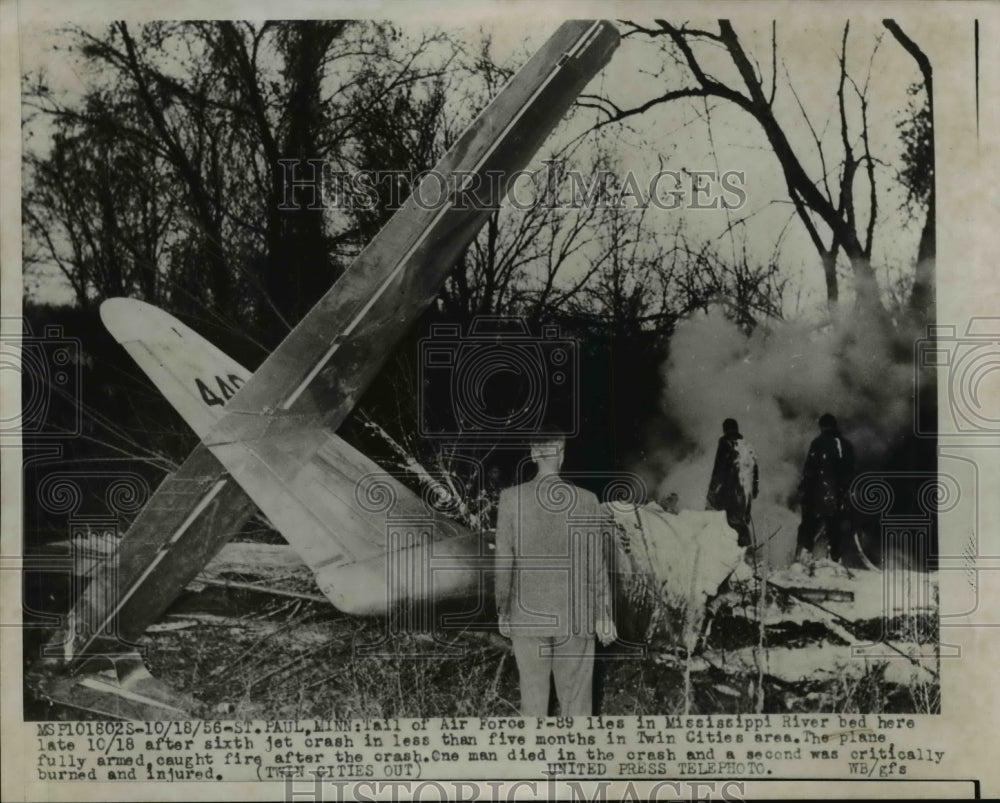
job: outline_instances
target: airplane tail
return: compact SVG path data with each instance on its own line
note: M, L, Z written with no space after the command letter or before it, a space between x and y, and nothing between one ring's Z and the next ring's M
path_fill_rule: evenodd
M247 370L167 312L135 299L117 298L102 303L101 314L105 326L201 439L202 447L223 464L196 472L197 484L183 483L164 497L168 511L187 510L198 522L227 484L237 484L253 504L288 541L313 572L318 586L337 608L348 613L385 614L392 598L418 599L469 592L479 575L466 558L479 555L479 539L459 524L427 507L418 495L320 422L308 421L284 429L279 439L249 438L218 438L216 424L224 418L226 403L251 376ZM146 577L147 553L160 543L155 573L185 562L192 549L215 541L211 532L196 534L189 519L155 522L148 534L133 525L124 541L132 540L140 582ZM391 529L387 511L365 497L374 486L387 493L393 518L422 523L438 563L456 559L456 565L435 575L432 584L405 585L388 590L389 576L411 561L430 560L431 547L418 548ZM126 602L136 593L137 586L126 582L118 594ZM195 493L181 502L176 497L182 487ZM413 566L420 578L428 573ZM206 521L208 530L219 529Z
M314 573L320 590L343 612L362 615L415 614L432 630L436 599L481 593L492 562L478 534L448 518L335 434L384 362L390 348L435 298L449 270L531 158L583 88L608 61L620 37L607 21L565 21L439 161L437 172L506 178L466 197L450 196L440 208L423 208L411 197L253 375L167 314L130 299L109 300L101 307L103 322L203 441L159 486L132 522L117 552L117 580L93 593L88 585L71 610L69 640L55 645L68 662L123 642L133 643L258 508L284 535Z
M248 379L252 373L174 317L152 305L131 298L112 298L101 304L100 313L105 327L124 348L199 437L203 437L222 416L225 404Z

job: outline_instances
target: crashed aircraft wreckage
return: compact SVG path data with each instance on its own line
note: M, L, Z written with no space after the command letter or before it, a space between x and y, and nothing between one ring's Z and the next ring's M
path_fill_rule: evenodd
M87 568L90 581L74 604L65 626L47 645L39 691L53 702L106 717L145 719L190 717L197 704L150 676L135 645L185 589L206 579L204 572L230 540L259 509L291 546L267 548L268 559L310 574L324 597L345 614L384 615L402 602L426 613L424 602L479 595L495 561L478 534L439 512L335 433L378 372L392 347L436 296L453 264L589 80L608 62L619 41L614 27L608 22L576 21L564 23L490 104L436 166L434 176L462 177L445 202L428 210L409 198L339 280L253 374L168 314L135 299L111 299L100 309L104 324L202 440L185 462L158 487L111 557ZM706 603L745 558L722 511L665 511L655 505L609 505L629 547L617 543L616 567L626 604L655 611L637 638L645 643L658 629L689 655L705 633ZM794 576L781 579L789 596L802 598L814 592ZM207 389L223 384L233 393L222 400ZM429 618L410 623L424 630L433 626ZM839 613L815 606L826 620Z
M259 508L314 573L319 589L340 610L350 614L381 614L399 600L417 601L476 593L483 571L493 567L478 538L457 522L436 513L430 523L422 499L334 433L380 369L393 345L432 302L454 263L587 83L607 64L620 39L613 25L605 21L567 21L515 75L434 168L433 175L461 178L445 202L428 209L418 204L419 186L340 278L253 374L165 313L133 299L114 299L102 306L103 322L202 439L178 470L164 480L132 524L118 548L111 582L91 582L73 605L66 627L46 647L46 655L77 674L49 698L83 695L87 701L69 703L114 716L182 716L185 706L152 678L131 646ZM206 405L198 384L220 376L238 390L224 405ZM395 538L386 528L385 498L392 498L393 515L426 523ZM87 696L103 685L118 698L110 707ZM83 675L110 661L115 671ZM426 570L432 560L440 565L433 575Z

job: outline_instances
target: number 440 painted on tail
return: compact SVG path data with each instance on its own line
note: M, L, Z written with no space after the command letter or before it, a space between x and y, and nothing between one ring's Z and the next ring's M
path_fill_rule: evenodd
M228 400L234 396L237 389L244 384L244 380L235 374L229 374L226 378L216 375L214 378L221 393L221 397L213 391L211 387L199 378L194 379L203 400L209 405L224 405Z

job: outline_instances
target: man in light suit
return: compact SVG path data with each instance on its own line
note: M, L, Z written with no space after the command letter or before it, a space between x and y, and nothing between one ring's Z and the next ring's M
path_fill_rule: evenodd
M531 455L538 472L532 480L501 492L497 523L495 589L500 633L511 639L519 674L522 715L548 716L550 676L554 678L562 716L589 715L593 710L594 637L609 645L617 636L612 618L609 567L612 526L595 495L566 481L559 476L566 443L562 436L541 436L532 444Z

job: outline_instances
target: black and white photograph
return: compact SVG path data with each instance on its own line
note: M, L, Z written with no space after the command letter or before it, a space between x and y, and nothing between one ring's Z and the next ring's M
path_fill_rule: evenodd
M811 777L940 773L933 723L948 715L945 676L965 652L947 622L981 600L976 559L991 553L976 495L987 465L946 449L997 433L999 316L942 314L938 250L951 214L939 193L948 159L983 172L990 156L980 59L996 32L967 11L936 29L931 6L755 6L756 12L633 3L557 14L514 3L377 14L263 12L215 20L162 12L27 17L17 22L20 191L3 215L18 211L20 269L4 260L4 292L20 294L20 314L2 316L3 383L20 385L18 409L6 403L0 438L21 492L4 506L4 531L20 522L19 580L18 667L5 654L3 675L20 674L19 719L39 734L31 781L285 780L353 765L332 748L387 747L370 776L502 778L528 772L587 777L740 777L813 759ZM109 762L144 745L118 743L131 722L160 735L144 760ZM301 754L279 724L339 734ZM93 751L76 760L46 739L73 733ZM448 757L412 733L440 721ZM959 157L935 135L958 126L970 149ZM905 748L891 730L919 722L924 736ZM969 80L958 85L942 52L954 52ZM635 721L640 751L612 731ZM214 733L207 745L209 775L189 755ZM946 604L946 574L962 587ZM767 729L806 729L794 739Z

